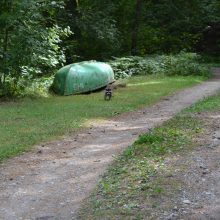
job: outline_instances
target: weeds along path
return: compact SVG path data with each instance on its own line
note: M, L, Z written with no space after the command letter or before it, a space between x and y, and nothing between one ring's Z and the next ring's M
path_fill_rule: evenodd
M169 119L186 107L205 97L209 96L220 90L220 69L213 69L216 75L213 79L192 88L184 90L173 96L167 98L149 108L139 110L135 112L123 114L110 120L100 123L93 123L88 130L70 137L38 146L33 151L9 160L4 164L0 165L0 220L20 220L24 219L43 220L50 219L64 220L77 219L77 212L81 203L90 193L115 156L119 154L123 149L132 144L139 134L143 133Z

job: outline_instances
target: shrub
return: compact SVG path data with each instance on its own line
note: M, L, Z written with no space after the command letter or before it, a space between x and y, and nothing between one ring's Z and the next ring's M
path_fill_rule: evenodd
M144 57L130 57L116 58L109 62L113 69L115 73L115 78L117 79L122 78L126 78L132 75L141 75L158 74L169 75L167 76L176 75L180 75L184 76L193 75L201 75L205 76L209 74L208 68L198 62L200 58L196 53L190 53L182 52L176 55L159 55Z
M141 57L128 57L116 58L115 56L114 60L110 61L109 62L109 63L113 69L115 74L115 77L116 79L121 78L126 78L134 74L135 74L136 71L140 71L141 69L141 65L140 63L142 59Z
M51 86L53 82L54 76L49 76L51 77L46 77L35 79L32 82L32 83L27 86L24 91L24 95L40 96L44 96L45 97L49 96L49 91Z

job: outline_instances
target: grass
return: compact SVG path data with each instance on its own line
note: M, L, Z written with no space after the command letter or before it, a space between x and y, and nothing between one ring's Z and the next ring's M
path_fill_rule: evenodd
M184 114L181 114L169 121L162 126L157 128L146 134L140 136L138 140L133 145L126 149L122 155L118 157L109 169L100 182L97 188L89 199L87 203L80 212L79 219L103 219L103 215L107 219L145 219L146 216L150 216L149 209L157 207L160 202L160 196L166 193L166 189L171 187L173 193L178 187L178 183L173 182L169 183L157 177L159 172L170 175L170 172L164 164L164 159L173 154L180 151L187 150L193 146L193 138L200 132L202 127L200 121L188 115Z
M219 109L220 109L220 93L219 93L215 95L204 99L204 100L198 102L193 105L189 108L186 109L186 112L191 112L195 113L207 111L212 112L210 111L215 111Z
M107 118L125 112L134 110L142 106L146 106L156 102L163 97L171 94L180 89L194 85L204 80L204 78L198 77L161 77L135 77L130 79L126 88L117 89L114 93L114 98L109 102L103 101L103 92L94 93L87 95L82 95L62 97L54 97L34 99L24 99L13 102L4 102L0 103L0 162L6 159L25 151L30 150L33 145L60 137L63 135L67 135L85 126L84 123L90 119Z

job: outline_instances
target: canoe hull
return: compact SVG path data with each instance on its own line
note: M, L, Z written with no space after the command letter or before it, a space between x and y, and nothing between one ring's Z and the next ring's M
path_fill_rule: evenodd
M55 76L52 88L57 94L64 95L70 95L83 93L93 91L103 87L110 83L114 82L114 74L112 68L107 64L106 63L90 61L91 62L84 62L73 64L71 64L60 69Z

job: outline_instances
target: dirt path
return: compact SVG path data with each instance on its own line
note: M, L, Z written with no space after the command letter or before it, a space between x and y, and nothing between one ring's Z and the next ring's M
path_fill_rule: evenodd
M119 154L123 149L129 145L142 133L169 119L184 108L205 97L213 94L220 89L220 77L215 77L214 79L189 89L184 90L173 96L165 99L159 103L149 108L143 109L136 112L125 114L108 121L91 125L91 128L84 132L77 135L36 147L34 152L27 153L19 157L13 158L6 163L0 166L0 220L21 220L25 219L42 220L50 219L65 220L76 219L76 214L84 198L86 198L97 183L100 177L106 169L110 162L114 159L114 155ZM216 74L220 72L219 70L215 70Z

